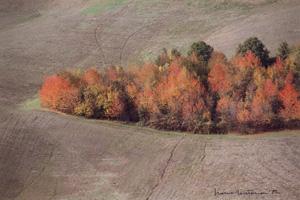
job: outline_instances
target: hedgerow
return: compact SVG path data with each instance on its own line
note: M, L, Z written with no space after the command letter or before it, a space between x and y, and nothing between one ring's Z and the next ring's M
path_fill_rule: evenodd
M70 114L82 116L89 118L107 119L138 123L142 125L164 130L185 131L204 134L219 133L226 133L230 131L238 131L244 133L251 133L286 128L298 128L300 124L300 103L299 98L300 84L300 45L295 45L291 48L285 45L284 58L278 57L275 62L271 63L264 60L268 65L262 63L260 59L251 50L249 40L247 44L243 46L243 54L238 54L228 60L223 53L214 51L212 47L203 42L193 43L187 58L175 49L169 51L165 50L154 63L147 63L143 66L129 66L125 68L121 66L113 66L100 70L91 68L84 72L64 71L45 78L42 88L39 92L43 106L49 108ZM268 58L267 49L263 48L264 59ZM282 46L279 55L282 55Z

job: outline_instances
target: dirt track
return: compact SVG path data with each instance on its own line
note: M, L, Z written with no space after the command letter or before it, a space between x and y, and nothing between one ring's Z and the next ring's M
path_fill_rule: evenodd
M284 20L299 16L297 10L299 6L294 0L249 10L217 10L203 14L206 8L196 6L187 13L184 3L165 1L165 3L125 1L125 3L99 15L90 15L78 14L95 3L95 1L84 2L75 1L71 4L66 1L47 1L45 10L39 10L41 16L31 18L27 16L38 9L32 4L24 4L25 8L10 6L9 12L3 13L1 9L0 30L0 199L223 199L299 199L300 177L300 135L298 131L263 136L245 137L231 136L227 137L186 135L175 133L169 134L138 128L132 128L65 116L40 110L19 110L19 103L34 96L41 85L43 77L69 67L73 69L93 66L102 67L109 64L125 63L144 54L157 55L163 45L170 46L188 46L188 42L207 38L212 41L221 37L222 32L232 36L229 30L233 30L235 21L239 26L246 23L245 13L251 13L253 23L263 16L256 13L263 8L267 16L273 16L271 11L285 5L281 12ZM291 28L284 24L284 31L272 36L278 40L286 36L289 42L293 42L299 39L298 24ZM265 192L268 194L239 195L235 194L217 195L223 192L237 192L246 192L251 189L255 192ZM195 32L191 32L192 28L198 25L199 18L201 22L210 22ZM235 41L226 40L229 46L239 42L240 34ZM247 26L241 35L246 37L251 27ZM141 12L146 7L158 13ZM271 18L266 18L263 23L272 25ZM214 23L209 20L211 16L216 14L220 17L214 18ZM221 16L227 16L226 20L220 21ZM258 32L262 30L257 26L254 30ZM180 29L185 24L191 25ZM271 190L278 190L273 195ZM242 29L236 29L241 33Z

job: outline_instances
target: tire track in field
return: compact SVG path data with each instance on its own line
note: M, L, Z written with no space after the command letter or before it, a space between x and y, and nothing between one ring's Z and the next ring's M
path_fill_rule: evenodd
M172 159L175 151L182 141L183 141L184 137L182 137L176 144L173 148L170 154L170 156L167 161L165 166L162 171L160 178L156 183L154 187L151 189L150 193L146 199L147 200L149 200L154 192L155 190L159 185L162 181L165 175L165 174L170 162Z
M152 20L154 21L144 25L136 19L130 20L138 24L134 27L139 26L141 27L137 29L137 30L128 35L124 40L123 44L116 47L113 49L119 49L119 51L118 64L122 62L124 57L124 53L127 45L129 41L130 40L134 37L143 32L148 32L152 31L148 39L149 41L155 35L156 27L158 31L165 23L159 21L161 20L156 18ZM112 21L114 20L117 22L121 21L117 19L119 14L120 14L125 10L132 4L134 3L134 0L130 2L129 2L127 6L126 6L116 13L109 17L111 19L105 19L98 24L96 33L97 43L99 47L100 48L101 48L102 55L103 55L107 58L102 45L101 42L103 32L97 30L101 29L100 28L102 23L105 24L113 24ZM109 64L113 64L114 60L111 59L110 63L107 62L109 60L107 59L106 60L106 65ZM143 4L141 2L137 2L136 6L137 5ZM177 20L176 16L174 20ZM166 21L167 23L170 21ZM108 22L111 21L110 23ZM135 24L130 24L133 25Z
M185 14L181 15L175 15L175 18L172 14L172 18L168 19L164 19L162 20L158 18L159 19L155 19L153 23L143 26L136 31L134 32L130 35L128 37L125 41L121 49L120 56L120 64L122 61L123 57L123 53L126 46L129 40L133 38L135 36L140 33L144 30L144 32L148 30L149 30L150 27L154 28L154 30L148 39L148 41L152 39L155 35L159 34L159 30L156 34L155 32L155 28L159 28L164 27L168 24L179 21L183 18L184 18L189 14ZM193 13L199 9L199 8L196 7L189 12L192 13ZM215 22L212 20L210 21L214 22L214 25L217 26Z
M206 141L204 145L203 152L203 156L200 160L200 162L203 162L204 158L205 160L206 155L206 151L207 143L209 142Z
M120 60L119 60L121 64L122 60L123 52L127 43L130 39L141 31L144 27L139 28L137 31L136 31L130 35L129 36L125 41L121 49L120 56Z
M100 26L102 22L100 22L97 26L95 30L95 39L98 46L98 50L99 48L103 57L103 63L106 67L107 63L107 61L105 60L107 60L103 50L102 46L99 41L101 40L98 38L98 34L97 33Z
M124 55L128 42L138 35L141 35L142 32L151 32L151 33L146 40L149 41L155 36L159 34L163 29L162 28L167 26L168 24L173 23L179 21L183 18L185 18L189 16L200 8L196 7L190 10L189 13L182 13L178 15L174 15L170 18L154 18L152 22L144 25L136 19L131 20L139 24L135 26L142 26L127 36L124 40L123 44L118 45L115 47L107 47L107 49L119 49L119 58L112 58L112 56L107 57L107 52L105 52L104 46L102 43L104 39L103 35L103 31L100 31L101 27L107 24L112 25L114 20L116 22L120 22L120 18L118 21L118 16L122 13L131 5L136 1L133 0L117 12L109 16L109 15L98 24L95 30L95 36L97 43L102 55L103 55L104 59L103 63L107 66L109 64L113 64L118 60L117 64L121 64L124 59ZM112 38L108 39L109 44L111 44L113 39L120 38L116 36L112 36ZM117 53L112 50L107 51L113 55ZM177 10L170 11L175 13L181 9ZM137 2L137 4L142 4L141 2ZM182 2L176 2L180 4ZM130 25L135 25L131 23ZM121 41L117 43L122 43ZM108 27L110 26L106 26L106 28ZM147 34L149 33L144 33Z
M101 31L100 34L100 38L98 35L98 31L101 26L101 24L106 22L107 20L108 19L103 19L105 20L100 21L96 27L95 32L95 36L96 42L98 46L98 49L100 49L102 55L104 60L103 59L103 63L106 67L108 63L107 64L107 59L105 54L103 50L102 44L100 43L101 41ZM113 14L112 18L113 17L114 17L122 12L130 6L135 0L133 0L131 1L119 11L117 13Z

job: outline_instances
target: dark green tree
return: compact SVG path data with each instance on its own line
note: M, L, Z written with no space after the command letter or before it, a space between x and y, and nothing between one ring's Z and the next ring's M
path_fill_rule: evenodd
M236 50L236 55L240 55L244 56L245 55L247 51L251 50L261 61L264 64L262 65L266 65L269 58L269 51L266 49L264 44L256 37L251 37L247 39L246 39L243 44L239 44L238 48Z
M191 72L192 75L196 78L196 77L202 82L207 90L208 84L207 80L208 76L209 70L207 66L210 58L214 50L211 46L207 44L203 41L199 41L192 44L188 53L189 57L188 59L188 63L186 63L186 69Z
M289 49L288 44L287 42L284 42L280 43L280 44L278 48L278 52L277 56L279 56L284 59L286 59L290 53L290 47Z
M174 57L177 58L181 56L180 50L179 52L176 48L174 48L171 50L171 54L173 58Z
M199 42L195 42L191 45L190 50L188 53L189 57L190 56L194 53L198 58L200 60L205 60L203 61L208 62L210 58L212 53L215 50L209 45L208 45L203 41L197 41Z

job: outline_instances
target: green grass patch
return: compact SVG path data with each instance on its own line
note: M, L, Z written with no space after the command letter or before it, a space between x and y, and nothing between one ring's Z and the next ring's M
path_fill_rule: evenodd
M253 8L254 6L253 4L247 3L230 3L225 1L222 5L221 3L221 7L222 7L226 9L240 9L244 10Z
M208 7L212 6L214 4L215 0L195 0L197 1L193 0L187 0L186 3L186 7L193 7L195 6Z
M96 15L106 13L108 11L115 9L116 7L125 5L127 4L123 1L125 0L112 0L108 1L101 1L95 4L94 5L83 10L81 13L82 14Z
M282 0L267 0L266 2L262 3L262 4L266 5L276 3Z
M249 3L245 3L233 2L230 0L226 0L220 4L214 5L212 6L212 10L250 10L256 7L269 5L272 4L276 3L282 0L267 0L258 4Z
M255 8L256 5L251 3L245 3L233 2L229 0L225 0L224 2L217 4L214 5L210 7L210 11L225 10L249 10Z
M185 12L188 12L196 7L201 7L206 9L205 12L211 12L219 10L249 10L256 7L256 6L272 4L281 0L268 0L261 3L260 4L248 3L235 2L231 0L218 1L214 0L187 0L184 9Z
M22 18L19 22L19 23L23 23L34 19L39 17L42 15L39 13L32 13Z
M227 139L225 138L232 139L241 139L245 138L249 139L253 138L253 139L257 138L272 137L287 137L285 136L292 137L300 137L300 130L287 130L283 131L273 132L268 132L256 134L243 135L239 135L231 134L230 133L226 135L202 135L202 136L210 138L222 138Z
M275 132L269 132L257 134L243 135L239 135L231 133L227 134L195 134L183 132L175 131L169 131L159 130L152 128L132 123L127 124L123 122L112 121L104 120L93 119L89 119L82 117L75 116L71 116L73 119L78 120L83 120L89 122L105 124L112 126L126 128L133 129L150 132L150 133L168 136L173 136L194 137L203 137L203 138L208 140L215 139L252 139L264 137L287 137L285 136L294 137L300 137L300 130L290 130Z
M283 137L287 136L292 137L300 137L300 130L286 130L284 131L273 132L267 133L262 134L254 135L254 137Z
M132 128L138 130L148 131L152 133L156 133L168 136L171 135L179 135L183 136L184 135L193 135L191 134L184 134L181 132L169 131L165 131L159 130L144 126L140 126L136 124L131 123L129 124L125 124L123 121L123 123L115 121L102 120L92 119L88 119L80 117L77 117L77 119L82 120L82 119L90 122L105 124L113 126L121 127L126 128Z
M213 28L212 23L212 22L207 19L201 19L203 20L199 20L189 21L185 23L180 26L175 27L171 29L168 29L166 32L167 35L178 35L182 34L201 33L205 33L209 31Z
M20 104L19 105L19 109L26 111L31 110L35 110L40 109L41 101L39 97L35 97L37 98L27 100L24 102Z

